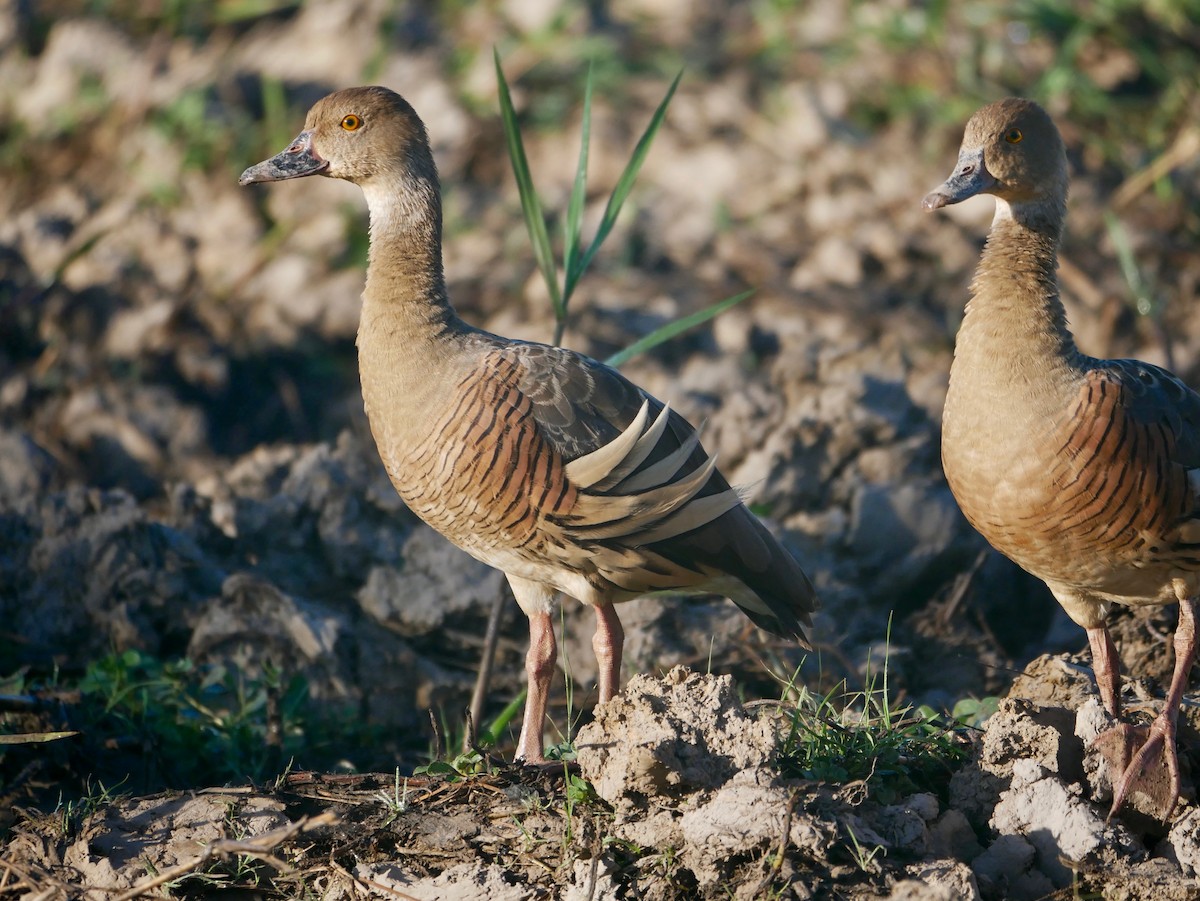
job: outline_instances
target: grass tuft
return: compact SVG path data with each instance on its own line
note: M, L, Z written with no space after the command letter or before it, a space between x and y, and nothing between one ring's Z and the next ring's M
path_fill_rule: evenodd
M916 791L942 791L948 774L967 757L969 746L959 722L947 722L930 708L895 704L889 694L886 661L881 679L869 672L864 690L850 692L843 682L825 694L814 693L791 678L784 692L785 724L779 741L779 761L783 775L838 784L860 783L867 794L883 804L892 803Z

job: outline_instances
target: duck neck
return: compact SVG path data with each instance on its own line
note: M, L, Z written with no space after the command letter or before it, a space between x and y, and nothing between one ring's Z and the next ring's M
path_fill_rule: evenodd
M978 267L956 345L955 362L960 378L971 372L977 393L993 387L1001 394L1009 392L1016 382L1027 392L1039 376L1054 381L1075 364L1078 355L1059 294L1056 274L1062 215L1059 204L1050 209L1031 205L1014 207L998 199L996 216Z
M436 180L409 177L395 180L376 180L362 185L370 213L370 240L362 322L360 326L360 347L365 333L387 322L386 331L395 337L397 330L407 343L436 339L463 326L449 303L444 281L441 240L442 225L439 189Z

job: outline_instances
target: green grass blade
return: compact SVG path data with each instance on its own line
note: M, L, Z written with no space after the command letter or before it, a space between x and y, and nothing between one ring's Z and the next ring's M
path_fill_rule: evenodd
M581 229L583 210L586 196L587 171L589 154L591 109L593 86L593 66L589 64L586 80L583 104L579 158L569 202L565 230L563 306L565 310L576 283L583 270L579 265L581 250Z
M682 77L683 70L679 71L654 114L650 123L640 139L625 169L613 190L606 207L596 235L579 264L578 275L585 270L613 227L623 204L631 191L633 184L648 153L652 142L665 118L667 108Z
M500 110L510 159L518 187L524 216L533 247L536 261L546 283L558 318L563 319L565 312L557 281L557 273L540 201L534 188L520 132L507 83L503 74L498 51L494 49L494 60L498 85Z
M53 731L45 732L0 735L0 745L13 745L50 742L79 735L79 731Z
M1105 211L1104 218L1110 240L1114 246L1122 273L1133 296L1135 310L1140 315L1149 315L1155 311L1154 300L1138 265L1131 241L1121 221L1113 213Z
M272 154L278 152L278 148L289 144L295 136L294 123L295 111L289 109L286 92L282 81L278 78L264 77L261 83L260 93L263 112L262 122L257 134L259 139L255 148L264 152Z
M609 366L618 367L636 355L651 349L693 327L711 319L752 295L755 291L751 289L725 299L697 312L673 321L664 325L638 340L623 350L611 356L605 361Z
M509 724L519 717L523 709L527 694L527 689L522 689L477 738L478 743L482 748L493 747L498 744Z

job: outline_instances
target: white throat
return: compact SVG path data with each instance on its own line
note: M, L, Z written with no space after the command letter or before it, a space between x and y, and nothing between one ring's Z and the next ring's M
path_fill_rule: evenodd
M372 237L398 236L427 228L430 216L430 207L428 199L419 196L419 187L404 179L375 179L362 183L361 187L369 209L370 219L370 232Z
M1001 197L995 196L996 207L992 225L993 229L998 225L1014 219L1013 209L1010 203Z

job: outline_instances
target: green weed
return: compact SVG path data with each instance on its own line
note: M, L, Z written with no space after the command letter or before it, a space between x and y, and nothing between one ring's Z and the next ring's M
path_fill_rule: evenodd
M64 837L74 835L86 819L98 811L114 803L121 796L115 792L125 780L111 788L99 781L93 783L89 776L85 781L83 795L77 799L64 801L61 796L53 812L58 818L60 834Z
M882 854L886 856L886 849L881 845L867 847L861 844L852 828L848 824L846 828L850 841L850 848L854 862L862 872L872 875L880 873L880 864L876 861L876 857Z
M440 758L414 768L414 775L440 775L445 777L450 781L455 781L485 772L486 758L477 751L469 750L455 755L449 758Z
M577 808L594 806L599 804L600 800L593 787L583 776L571 773L564 765L564 815L566 822L563 838L564 854L575 837L575 823Z
M814 693L790 679L783 694L786 712L779 748L780 766L785 775L839 784L862 783L864 790L881 803L891 803L910 793L944 786L947 773L966 756L967 746L954 725L945 723L931 709L894 705L888 692L886 660L881 679L869 672L863 691L849 692L843 683L824 695Z
M274 764L268 732L272 727L267 715L271 695L276 696L283 741L299 737L300 711L307 697L307 686L299 677L283 684L281 674L268 666L256 677L221 666L197 667L188 659L165 662L132 650L93 663L79 684L86 714L90 712L91 730L109 732L118 742L147 749L170 780L192 785L201 774L220 781L235 778L262 778Z
M1128 288L1128 295L1138 316L1158 317L1161 313L1163 304L1159 299L1154 285L1149 283L1137 261L1132 242L1124 225L1119 218L1110 211L1104 213L1104 222Z
M452 781L489 771L490 763L485 753L487 749L495 746L506 733L510 725L521 713L527 692L522 689L497 716L471 739L467 724L463 724L457 734L449 738L443 746L441 735L451 735L444 720L440 724L434 719L434 739L430 754L430 762L414 768L414 775L441 775ZM451 755L450 748L459 748L458 752Z
M124 783L137 792L271 778L294 756L301 753L325 766L337 766L347 744L370 748L376 741L372 730L347 713L313 710L303 678L288 679L267 664L255 675L224 666L199 666L186 659L166 661L132 650L94 661L80 678L70 678L56 672L43 681L24 676L5 681L36 702L38 717L12 721L9 728L24 733L70 733L64 740L34 744L0 743L0 785L20 771L33 753L39 756L39 765L55 767L63 779L83 786L83 800L95 791L91 786Z
M959 700L954 706L951 715L955 721L972 728L981 728L986 721L997 711L1000 699L995 696L989 696L981 699L966 698Z
M101 120L111 107L112 102L103 83L97 75L86 74L81 77L72 103L49 111L53 134L58 137L70 135Z
M260 84L261 117L251 118L244 111L223 103L217 88L205 87L185 90L167 105L152 112L148 123L183 150L183 169L211 172L226 171L238 161L257 155L263 148L278 148L292 139L296 111L289 106L283 84L277 79L264 77ZM176 185L150 187L151 196L169 202L179 190Z
M139 0L89 0L81 6L87 14L110 20L119 20L134 34L157 34L201 40L222 27L242 25L264 16L296 5L295 0L216 0L206 3L195 3L190 0L162 0L152 3L146 3Z
M385 828L407 811L409 805L408 796L408 777L403 777L403 788L401 784L400 767L395 768L395 780L393 792L379 791L375 797L382 802L388 815L383 824Z

